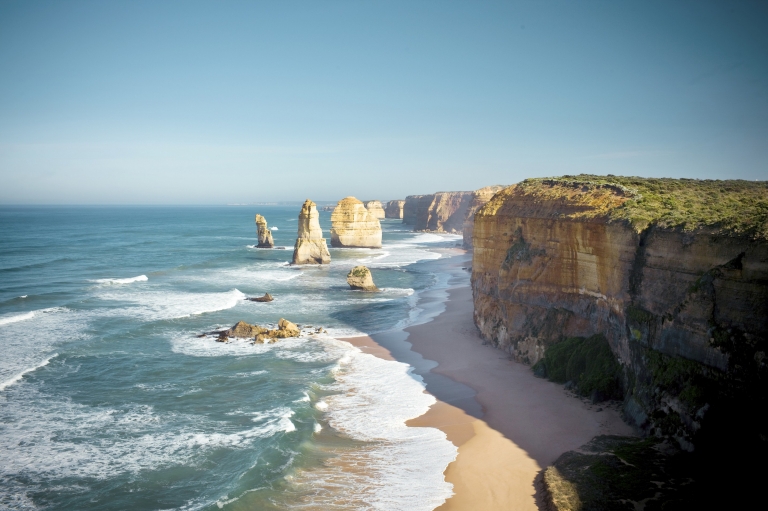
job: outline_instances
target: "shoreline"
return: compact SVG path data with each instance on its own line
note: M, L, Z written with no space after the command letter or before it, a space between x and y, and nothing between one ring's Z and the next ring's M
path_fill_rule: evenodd
M436 509L441 511L538 509L533 479L564 452L580 447L599 434L634 435L633 429L622 421L616 408L610 403L592 405L568 392L560 385L535 377L529 367L509 359L508 353L483 343L472 321L473 305L467 274L459 267L468 260L466 255L447 259L445 270L449 275L448 287L439 291L448 296L433 296L431 305L443 306L442 310L427 316L426 321L400 330L344 339L367 353L383 358L408 363L424 380L426 391L437 399L426 414L405 422L409 427L433 427L441 430L458 449L458 456L444 471L446 481L453 484L454 495Z

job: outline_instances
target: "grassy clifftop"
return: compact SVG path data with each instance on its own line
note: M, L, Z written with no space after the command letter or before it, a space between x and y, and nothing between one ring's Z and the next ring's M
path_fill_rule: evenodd
M639 232L651 224L690 231L702 227L711 227L721 231L763 240L768 239L768 181L674 179L670 178L645 178L580 174L575 176L528 179L518 184L515 188L528 195L541 195L550 198L559 194L570 195L575 190L603 195L607 193L622 198L606 210L596 211L597 214L605 214L612 220L628 222Z

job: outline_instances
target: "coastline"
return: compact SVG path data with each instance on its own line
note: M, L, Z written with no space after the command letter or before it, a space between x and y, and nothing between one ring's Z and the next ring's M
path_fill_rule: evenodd
M534 480L541 470L555 461L562 453L577 448L599 434L634 435L632 428L623 422L615 408L606 404L592 405L568 392L560 385L535 377L529 367L511 360L506 353L483 343L472 321L473 306L467 273L459 267L469 259L465 256L447 258L444 270L450 274L447 288L422 298L435 313L425 315L425 321L401 330L343 339L364 351L379 357L408 363L424 380L426 391L438 400L425 415L406 421L409 427L433 427L441 430L458 449L458 456L445 470L445 480L453 484L454 495L437 509L441 511L537 509Z

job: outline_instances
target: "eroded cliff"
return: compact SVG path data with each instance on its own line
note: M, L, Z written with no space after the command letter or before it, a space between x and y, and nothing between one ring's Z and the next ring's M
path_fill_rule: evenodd
M553 180L528 180L499 192L475 214L472 282L476 323L483 337L527 364L537 364L550 347L574 337L604 336L621 368L621 384L626 417L645 431L673 437L686 449L726 428L727 418L737 407L751 439L768 438L765 419L756 418L755 411L765 407L768 325L768 184L761 182L673 180L581 176L567 177Z
M474 214L484 205L498 192L505 188L499 184L482 188L477 190L472 193L472 198L466 212L462 230L463 238L463 245L465 249L472 250L472 240L474 224Z
M473 192L439 192L429 195L416 195L406 197L403 212L403 223L413 225L413 231L423 231L457 233L461 233L467 213L468 208L473 196Z
M403 219L403 209L405 202L404 200L392 200L387 203L385 210L385 218L392 218Z
M378 219L382 219L386 217L386 214L381 202L377 200L368 201L364 202L365 207L374 218Z

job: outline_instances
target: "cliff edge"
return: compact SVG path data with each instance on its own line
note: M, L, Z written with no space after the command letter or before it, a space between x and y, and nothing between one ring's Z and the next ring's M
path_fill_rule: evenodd
M413 225L413 231L422 231L456 233L461 233L470 203L473 197L473 192L438 192L430 195L415 195L406 197L403 207L403 223Z
M526 364L535 364L539 374L578 375L569 383L578 389L595 388L584 379L590 368L571 368L568 363L591 363L584 349L600 350L603 342L615 360L607 360L605 367L618 367L616 374L593 371L592 376L606 379L599 387L620 393L626 418L644 432L674 438L687 451L730 430L737 416L742 435L759 444L768 441L768 421L757 414L767 403L768 364L768 182L649 179L581 175L528 180L500 191L476 213L474 218L472 282L476 324L484 338Z

